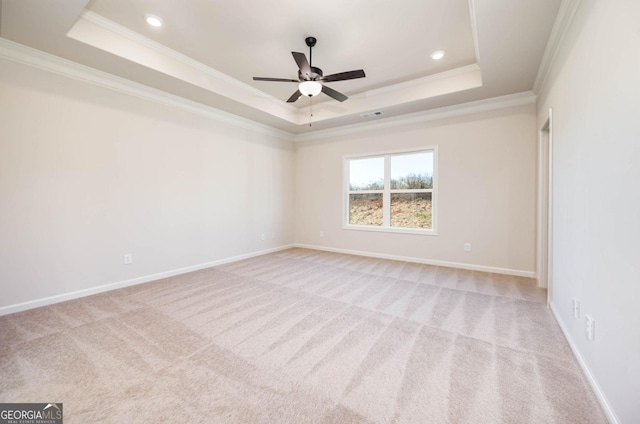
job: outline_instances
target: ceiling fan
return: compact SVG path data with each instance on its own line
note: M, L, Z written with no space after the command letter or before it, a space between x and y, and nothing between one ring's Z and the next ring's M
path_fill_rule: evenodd
M318 95L322 92L338 101L343 102L348 98L347 96L323 84L323 83L341 81L366 77L363 69L344 72L323 76L323 71L319 68L312 66L312 47L314 47L317 41L315 37L307 37L305 40L310 52L310 57L308 62L304 53L292 52L293 57L299 69L298 74L298 80L277 78L259 77L253 77L253 80L260 81L289 82L299 83L298 89L286 102L293 103L303 95L311 97Z

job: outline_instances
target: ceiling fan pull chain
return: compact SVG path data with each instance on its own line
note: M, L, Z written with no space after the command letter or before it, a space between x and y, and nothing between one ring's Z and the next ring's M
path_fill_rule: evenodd
M312 110L313 102L313 97L309 97L310 101L310 112L309 125L311 128L312 124L312 120L313 114Z

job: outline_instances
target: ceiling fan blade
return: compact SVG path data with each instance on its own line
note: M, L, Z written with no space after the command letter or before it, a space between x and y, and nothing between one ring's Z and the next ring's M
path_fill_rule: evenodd
M287 101L288 103L292 103L298 100L298 98L302 96L302 93L298 90L295 91Z
M338 101L342 102L348 99L349 98L345 95L323 84L322 88L322 92Z
M307 60L306 55L303 53L296 52L292 52L293 57L303 76L309 76L311 73L311 69L308 61Z
M264 81L283 82L293 82L297 83L301 82L299 80L289 79L274 78L264 77L253 77L253 80L258 81Z
M356 70L344 72L328 75L320 79L321 81L330 82L362 78L366 76L364 71L362 69Z

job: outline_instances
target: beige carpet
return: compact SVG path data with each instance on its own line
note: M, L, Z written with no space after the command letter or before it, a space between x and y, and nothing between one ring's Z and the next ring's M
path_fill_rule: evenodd
M65 423L603 423L607 422L564 337L544 302L547 293L528 279L300 249L293 249L218 267L7 316L0 317L0 402L63 402Z

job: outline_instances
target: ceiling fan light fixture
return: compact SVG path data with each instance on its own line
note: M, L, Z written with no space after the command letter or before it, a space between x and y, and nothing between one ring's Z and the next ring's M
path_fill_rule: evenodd
M299 84L299 89L300 93L305 96L312 97L318 95L322 90L322 84L316 81L305 81Z

